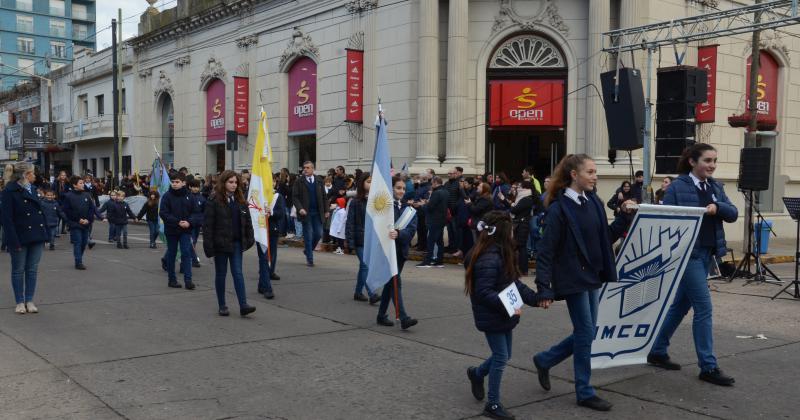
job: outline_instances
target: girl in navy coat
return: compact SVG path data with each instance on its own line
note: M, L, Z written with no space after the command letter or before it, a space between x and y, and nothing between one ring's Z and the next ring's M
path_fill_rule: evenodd
M574 364L575 386L578 405L602 411L610 410L612 404L598 397L590 384L591 370L591 348L596 321L598 302L598 290L604 282L616 281L617 277L611 245L612 236L606 223L606 215L602 203L593 191L597 180L597 172L595 162L586 154L565 156L555 169L550 182L545 201L547 208L544 234L537 247L536 284L543 299L542 306L547 308L553 299L566 301L573 327L573 333L565 339L548 350L535 355L533 361L538 373L540 385L546 390L550 390L549 369L571 356Z
M402 230L394 229L389 231L389 236L395 243L398 273L396 279L397 291L394 290L394 283L391 279L383 288L381 296L377 320L378 324L384 326L393 326L394 324L387 316L388 305L390 300L397 300L396 304L399 310L399 315L401 323L401 328L405 330L417 324L417 320L409 316L406 312L403 303L402 293L401 274L404 264L407 259L410 243L417 229L416 214L409 223ZM395 223L400 217L408 205L401 202L405 194L405 181L399 176L395 176L392 180L394 199L393 206Z
M710 144L698 143L685 150L678 164L678 172L682 174L671 183L664 193L663 204L668 205L706 207L706 212L702 220L699 234L672 304L668 311L661 329L648 356L648 363L669 370L678 370L682 366L671 361L667 353L670 339L690 308L694 311L692 328L695 347L701 372L699 379L718 385L731 386L735 382L733 378L722 373L713 352L712 307L711 298L706 281L711 261L715 256L722 257L726 252L726 246L723 222L732 223L738 219L738 211L725 194L722 184L711 177L716 169L717 152Z
M13 175L2 193L2 208L0 212L5 243L8 251L11 255L11 276L16 305L15 312L19 314L32 313L37 313L38 309L33 302L36 285L38 266L45 243L49 238L46 221L41 202L36 194L32 184L36 178L33 165L27 162L19 162L14 165Z
M502 406L499 393L503 369L511 356L512 338L512 331L519 322L521 310L517 310L513 316L509 316L499 296L500 292L514 282L524 303L533 306L537 306L537 295L518 279L521 275L518 266L514 240L512 236L513 226L509 213L502 211L491 211L485 215L481 221L477 223L478 239L473 249L466 257L465 293L470 297L476 328L485 335L492 354L481 366L468 368L467 375L471 383L473 396L478 400L484 399L484 377L489 376L489 387L488 400L483 413L492 418L506 419L513 418Z

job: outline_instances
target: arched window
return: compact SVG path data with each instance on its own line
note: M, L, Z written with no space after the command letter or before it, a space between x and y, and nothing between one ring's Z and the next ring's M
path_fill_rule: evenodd
M526 34L513 37L507 40L497 48L489 63L489 69L532 68L562 68L566 67L566 61L558 48L548 40L542 37L532 34Z

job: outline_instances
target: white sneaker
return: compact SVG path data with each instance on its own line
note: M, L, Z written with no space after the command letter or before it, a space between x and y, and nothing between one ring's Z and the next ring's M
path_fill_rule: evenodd
M32 301L26 303L27 312L32 313L38 313L38 309Z
M337 248L334 252L335 254L340 255L344 255L344 252L341 247L337 247Z
M23 314L27 313L25 304L21 303L19 304L17 304L16 307L15 312L18 314Z

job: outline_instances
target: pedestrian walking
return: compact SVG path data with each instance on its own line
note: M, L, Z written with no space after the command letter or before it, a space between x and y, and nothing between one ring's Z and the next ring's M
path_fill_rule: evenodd
M198 179L193 179L188 185L192 198L195 202L193 218L195 222L192 226L191 238L192 240L192 265L195 269L201 267L200 261L196 251L196 244L202 229L207 198L202 195L200 187L200 183Z
M156 243L159 233L158 211L160 194L156 191L150 191L148 195L148 200L146 201L137 215L137 219L141 220L141 219L146 218L149 231L149 248L156 249Z
M327 201L324 195L323 178L314 174L314 164L307 160L303 165L303 175L295 181L293 188L293 202L298 218L302 223L302 232L304 243L304 252L309 268L314 266L313 252L322 237L323 220L329 216Z
M16 314L38 313L38 309L33 301L36 289L38 268L45 242L49 239L47 224L41 202L36 195L32 184L35 180L34 166L27 162L17 162L13 168L13 173L2 193L0 214L6 247L11 257L11 281L16 305L15 310Z
M380 296L370 289L366 283L368 272L368 267L364 258L364 236L367 200L371 184L371 177L369 172L365 172L357 182L357 195L351 201L349 205L346 223L346 236L349 248L355 250L359 263L354 294L354 301L369 301L370 305L374 304L380 300ZM364 296L362 292L366 288L368 296Z
M112 241L115 242L118 249L130 249L127 242L128 232L127 227L129 218L136 219L136 215L132 211L127 203L124 201L125 193L121 191L116 191L118 192L97 211L101 213L105 212L107 221L113 229L109 228L114 234Z
M48 236L49 250L55 250L55 238L59 236L59 226L62 220L66 220L66 216L64 214L60 205L56 199L56 195L54 191L49 189L45 191L42 201L42 209L45 216Z
M723 373L719 368L713 349L712 303L707 281L710 265L713 258L725 256L727 250L723 222L734 223L738 217L738 210L729 200L722 185L712 177L717 165L717 150L707 143L697 143L684 151L678 163L678 171L681 175L666 188L663 201L665 205L696 207L706 207L698 236L674 298L647 359L649 364L668 370L679 370L681 365L671 361L667 351L671 338L690 308L693 312L692 332L700 371L699 379L716 385L731 386L735 383L734 378Z
M191 244L191 233L193 224L198 221L192 218L198 216L194 210L196 205L185 185L185 175L179 171L170 174L171 189L166 192L160 202L159 215L163 221L165 234L167 242L167 251L161 265L166 265L168 276L168 287L180 288L175 272L175 262L179 246L181 255L181 268L184 278L184 284L187 290L192 290L196 287L192 281Z
M490 417L500 419L513 419L514 417L504 409L500 399L500 388L503 371L512 353L512 331L520 321L521 309L517 309L513 316L509 315L500 298L500 292L514 283L517 288L524 303L536 307L538 302L537 294L519 280L521 274L518 267L515 242L512 236L513 224L507 212L491 211L478 224L479 233L477 242L466 258L465 293L469 296L476 328L484 334L492 354L480 366L468 368L467 373L473 396L480 401L485 397L484 379L488 376L489 388L488 399L484 409L484 414Z
M271 281L276 280L280 280L280 276L276 272L276 268L278 249L278 239L280 235L280 226L286 216L286 205L282 195L276 192L273 198L275 201L271 210L266 208L266 213L269 223L269 254L260 245L256 245L259 262L259 273L258 292L263 295L266 299L274 299L275 295L273 290Z
M72 188L65 198L62 210L67 217L70 235L70 240L73 245L73 252L75 269L82 270L86 270L86 266L83 263L83 255L87 247L93 248L94 244L89 239L91 228L97 213L94 199L89 192L84 190L84 181L81 177L73 175L70 179Z
M445 227L448 222L448 200L449 196L448 191L444 189L442 179L435 175L432 180L432 191L429 200L419 208L426 213L427 233L427 241L425 257L416 267L421 268L435 267L439 268L443 267L444 245L443 237Z
M208 258L214 258L215 272L215 289L219 307L218 312L220 316L228 316L229 312L225 298L225 288L228 266L230 264L230 270L240 309L240 315L243 317L255 311L255 307L247 304L244 277L242 270L242 259L243 253L255 244L253 228L248 206L243 193L240 179L237 173L227 169L219 176L215 192L206 205L203 234L203 247L205 254Z
M520 272L527 277L529 268L528 254L528 250L527 246L530 233L530 220L533 214L538 212L539 195L535 190L531 182L527 180L521 182L516 190L514 201L509 212L513 215L513 233L518 255L517 258Z

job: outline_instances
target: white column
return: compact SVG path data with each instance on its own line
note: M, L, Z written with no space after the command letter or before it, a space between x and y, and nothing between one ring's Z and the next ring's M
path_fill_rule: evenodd
M447 88L446 165L451 166L469 166L467 134L465 129L472 121L467 113L468 97L467 71L468 55L468 29L469 25L468 8L469 1L463 0L450 0L449 5L448 34ZM434 0L430 3L439 3Z
M587 54L589 58L586 63L587 75L587 83L594 84L600 91L601 87L600 76L602 63L604 58L603 53L598 53L602 48L603 44L602 33L609 30L610 16L610 0L589 0L589 28ZM608 137L604 109L594 88L587 89L586 110L586 152L600 164L608 164Z
M621 0L620 17L620 28L628 28L635 27L640 25L641 7L641 0Z
M420 18L419 26L418 71L417 127L416 156L413 166L420 169L438 165L439 122L439 17L439 1L419 0Z

